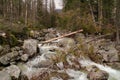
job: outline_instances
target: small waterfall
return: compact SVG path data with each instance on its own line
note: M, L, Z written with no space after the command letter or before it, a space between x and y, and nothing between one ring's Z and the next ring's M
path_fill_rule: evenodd
M89 67L87 66L92 66L93 65L97 67L101 70L103 70L107 72L108 74L109 72L109 80L120 80L120 71L118 70L112 69L112 68L108 66L104 66L93 62L89 60L80 60L80 64L81 62L82 66Z

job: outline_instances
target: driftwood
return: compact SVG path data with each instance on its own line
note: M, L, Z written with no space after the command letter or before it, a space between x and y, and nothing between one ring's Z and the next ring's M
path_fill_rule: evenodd
M72 35L78 33L82 32L83 30L82 29L77 31L76 31L66 34L63 35L55 38L53 38L49 40L42 42L43 43L48 43L58 39Z
M107 36L110 36L112 34L104 34L106 35L102 35L94 38L84 43L89 43L93 41L95 41L101 38L103 38Z

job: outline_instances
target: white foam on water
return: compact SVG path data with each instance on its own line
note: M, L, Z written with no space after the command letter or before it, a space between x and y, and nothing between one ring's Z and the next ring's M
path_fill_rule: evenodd
M66 72L69 76L73 78L74 79L68 79L71 80L89 80L87 78L87 74L84 73L80 71L76 71L72 69L67 69Z
M80 60L80 62L82 65L83 66L90 66L94 65L99 68L99 69L107 72L108 74L109 72L109 80L120 80L120 71L118 70L116 70L108 66L104 66L100 64L98 64L89 60Z

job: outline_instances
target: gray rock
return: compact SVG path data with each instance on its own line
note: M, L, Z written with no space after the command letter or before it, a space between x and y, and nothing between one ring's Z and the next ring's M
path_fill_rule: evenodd
M56 57L56 54L54 53L48 53L44 54L44 57L48 60L50 60Z
M3 48L0 44L0 52L2 52Z
M45 40L48 40L56 37L56 34L54 33L49 33L45 35Z
M59 51L59 47L52 45L54 46L50 45L46 45L38 44L38 46L40 54L55 54L58 49Z
M32 67L39 68L46 68L51 66L52 65L52 61L48 60L44 60L42 61Z
M112 67L112 68L120 70L120 62L110 62L112 63L108 63L106 64Z
M88 73L87 78L90 80L108 80L109 74L107 72L100 70L96 67L94 66L90 72Z
M8 67L2 70L7 73L12 77L16 79L18 79L20 74L20 70L16 65L12 65Z
M15 52L7 53L7 54L2 56L1 58L0 56L0 63L4 65L10 64L9 63L14 61L17 60L18 56L19 55L17 51L13 51Z
M27 39L29 40L25 40L23 45L24 53L29 55L30 56L31 56L37 53L37 40L31 39Z
M106 49L98 50L98 52L101 56L102 54L103 60L103 61L110 62L114 62L119 61L119 56L118 51L114 48L116 47L111 46L110 48L110 46Z
M30 77L32 76L30 74L32 74L29 72L28 66L26 64L20 63L16 65L18 66L21 72L20 78L21 77L21 80L29 80ZM30 76L29 75L30 75Z
M59 67L61 69L65 68L64 67L64 66L63 62L58 62L60 63L56 63L57 67Z
M22 62L23 61L27 61L29 57L28 54L23 54L21 57Z
M12 80L9 74L5 72L1 71L0 72L0 80Z

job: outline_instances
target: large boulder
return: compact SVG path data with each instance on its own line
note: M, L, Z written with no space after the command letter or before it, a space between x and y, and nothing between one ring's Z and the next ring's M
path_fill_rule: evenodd
M42 60L42 61L35 65L32 66L35 68L47 68L51 66L53 64L51 60Z
M0 56L0 62L2 65L6 65L10 63L10 62L14 62L14 61L19 59L18 55L19 57L19 55L17 51L13 51L15 52L6 53L8 54L2 56L1 58Z
M76 46L75 40L71 38L63 38L58 40L58 45L63 48L65 49L63 50L70 51L68 50Z
M12 78L17 79L18 79L20 74L20 70L16 65L12 65L4 69L3 70L3 71L9 74Z
M90 80L108 80L109 74L107 72L100 70L96 67L94 66L90 72L88 73L87 78Z
M57 37L56 34L51 32L52 33L47 33L45 36L45 40L47 40Z
M35 55L33 54L37 53L37 40L31 39L27 39L29 40L24 40L23 49L24 49L24 53L29 55L30 56Z
M12 80L9 74L5 72L1 71L0 72L0 80Z
M40 54L55 54L56 52L57 51L61 49L55 45L46 45L38 44L38 46Z
M99 54L102 55L103 59L103 61L108 62L115 62L119 61L119 55L118 51L113 44L109 44L105 46L101 46L101 49L99 50L98 51Z

